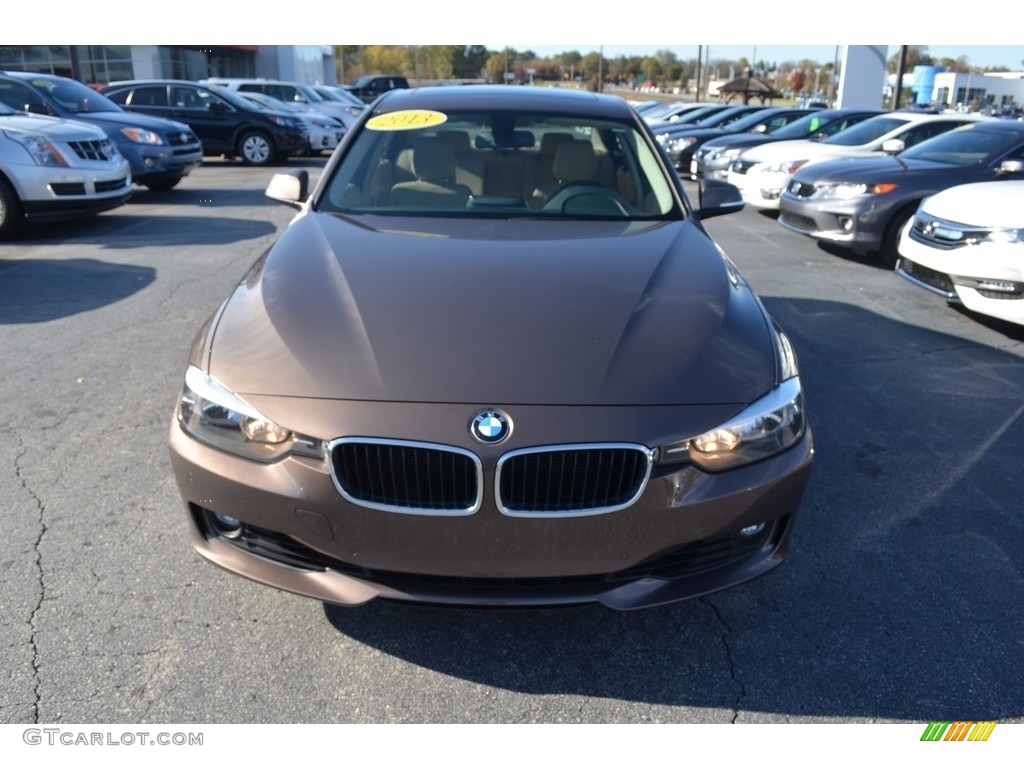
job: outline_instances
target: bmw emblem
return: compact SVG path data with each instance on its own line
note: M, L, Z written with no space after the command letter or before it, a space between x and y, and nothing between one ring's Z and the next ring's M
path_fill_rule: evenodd
M474 415L470 425L470 432L474 439L485 444L496 444L502 442L512 433L512 420L505 414L496 410L484 410Z

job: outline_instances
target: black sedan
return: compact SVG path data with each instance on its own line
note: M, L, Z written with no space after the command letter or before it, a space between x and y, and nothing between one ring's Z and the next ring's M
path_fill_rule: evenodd
M992 119L977 122L942 134L896 154L882 157L845 158L813 164L796 172L780 199L779 223L790 230L860 252L878 252L885 264L894 266L899 256L897 248L900 232L925 197L947 188L966 183L1020 178L1024 170L1024 123Z
M696 178L716 178L725 180L732 163L746 150L763 144L796 139L807 139L816 141L829 137L866 119L883 113L883 110L843 109L820 109L771 133L734 133L710 139L695 151L690 173Z

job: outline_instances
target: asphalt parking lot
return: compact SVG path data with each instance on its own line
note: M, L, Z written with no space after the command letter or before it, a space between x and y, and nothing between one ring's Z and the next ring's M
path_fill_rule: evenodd
M1024 723L1024 535L1019 486L1024 443L1024 330L964 314L867 259L820 247L751 209L706 224L792 338L801 363L818 454L788 561L773 573L734 590L672 606L625 614L593 606L564 610L455 610L380 603L343 610L250 583L202 562L187 544L185 516L169 467L165 433L193 334L295 212L262 196L271 171L211 160L170 192L137 191L129 205L93 218L34 230L0 246L0 347L5 351L0 426L3 549L0 555L0 680L0 723L524 723L922 722L961 719ZM319 172L323 158L289 162Z

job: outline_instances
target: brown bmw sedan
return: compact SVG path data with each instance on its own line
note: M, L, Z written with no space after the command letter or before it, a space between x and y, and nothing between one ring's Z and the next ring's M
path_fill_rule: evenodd
M356 605L378 598L470 606L560 605L595 601L617 609L635 609L703 595L756 577L783 561L812 463L812 440L793 348L737 269L703 229L701 219L742 208L738 190L721 182L704 182L700 209L692 206L666 157L634 110L618 98L554 89L473 86L399 90L379 98L337 150L310 195L302 171L275 176L266 193L300 212L196 335L170 427L171 458L198 553L235 574L333 604Z

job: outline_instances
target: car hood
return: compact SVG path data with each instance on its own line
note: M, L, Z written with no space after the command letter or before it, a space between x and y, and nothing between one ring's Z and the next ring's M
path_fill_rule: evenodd
M691 221L645 223L356 217L309 213L298 216L227 300L210 343L210 373L239 394L403 402L610 405L750 403L775 384L775 353L767 318L752 291L699 226Z
M811 147L816 146L818 142L812 142L806 139L790 139L754 147L744 153L743 159L760 163L767 162L781 162L785 160L807 157Z
M705 146L710 147L731 149L734 148L751 148L771 142L777 143L784 140L780 139L773 139L770 135L749 133L744 133L740 134L728 134L713 138L708 141Z
M134 112L96 112L94 113L80 113L75 115L74 119L117 131L126 126L136 127L160 133L177 132L191 132L190 127L184 123Z
M89 140L106 139L105 135L95 127L87 123L27 113L20 113L15 115L6 116L0 116L0 130L15 131L26 133L43 134L55 140L62 141Z
M981 182L956 186L933 195L922 203L922 210L930 215L953 222L975 227L1024 228L1024 180L1011 181Z
M979 168L970 166L957 166L929 161L912 159L903 159L890 155L836 158L821 161L797 171L793 178L804 183L860 183L875 184L890 181L897 181L902 185L908 185L926 179L932 184L937 179L947 180L940 187L950 186L975 176L979 173Z

